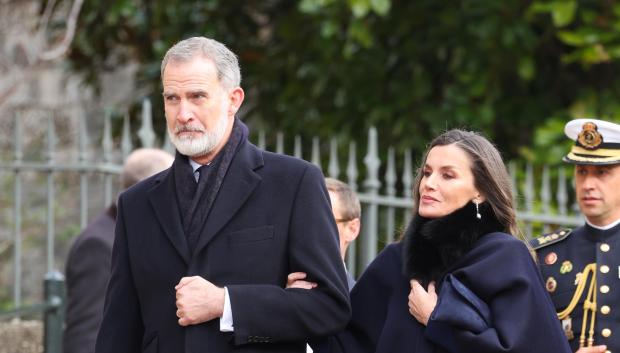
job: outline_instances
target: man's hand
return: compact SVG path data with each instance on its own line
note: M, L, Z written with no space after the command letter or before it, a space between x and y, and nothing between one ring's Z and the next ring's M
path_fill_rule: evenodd
M303 272L292 272L287 277L287 283L286 288L292 288L311 289L317 287L317 283L307 281L303 280L307 277L307 274Z
M599 346L586 347L580 348L575 352L578 353L603 353L606 351L607 347L606 345L597 345Z
M178 323L182 326L198 324L223 316L225 296L225 289L217 287L210 282L199 276L192 277L183 277L175 287L176 293L176 300Z
M408 299L409 312L416 318L416 320L426 326L431 315L437 303L437 295L435 291L435 286L434 282L431 282L428 287L428 292L423 288L417 280L410 280L411 290Z

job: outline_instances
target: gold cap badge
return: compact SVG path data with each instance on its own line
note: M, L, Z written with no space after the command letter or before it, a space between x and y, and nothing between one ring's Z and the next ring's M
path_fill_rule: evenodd
M597 125L592 122L587 122L583 124L582 129L578 136L578 140L582 147L591 150L595 149L600 146L603 141L603 137L598 131Z

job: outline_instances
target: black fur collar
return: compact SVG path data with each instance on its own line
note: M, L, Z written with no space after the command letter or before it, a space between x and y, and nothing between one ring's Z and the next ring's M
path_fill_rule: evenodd
M425 286L431 281L437 281L443 276L445 271L468 252L479 238L486 234L499 231L505 231L503 226L498 222L491 207L485 202L479 206L482 219L477 219L475 205L469 201L465 206L444 217L433 219L425 218L419 215L415 216L410 223L404 237L403 262L405 276L410 279L414 278L420 280Z

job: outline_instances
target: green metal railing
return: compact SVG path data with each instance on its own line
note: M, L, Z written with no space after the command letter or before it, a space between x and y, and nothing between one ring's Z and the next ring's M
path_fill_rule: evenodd
M62 337L66 299L64 277L59 271L50 271L45 275L44 282L44 290L45 302L29 306L21 307L7 311L0 311L0 320L10 319L23 316L42 313L44 318L44 340L43 344L45 353L63 353L62 342Z

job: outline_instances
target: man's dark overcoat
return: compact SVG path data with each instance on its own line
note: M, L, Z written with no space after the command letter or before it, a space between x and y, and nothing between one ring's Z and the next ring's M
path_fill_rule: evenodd
M337 232L322 174L316 166L299 159L263 151L243 139L228 169L195 248L190 250L184 233L171 170L164 171L134 186L120 196L110 283L107 294L104 317L97 343L97 353L164 352L168 353L231 352L304 352L307 339L336 332L345 326L350 314L346 276L338 248ZM229 292L234 325L234 333L221 333L219 319L183 328L177 323L174 286L185 276L201 276L218 286L226 286ZM315 290L284 289L288 273L297 271L306 272L311 280L319 284Z

